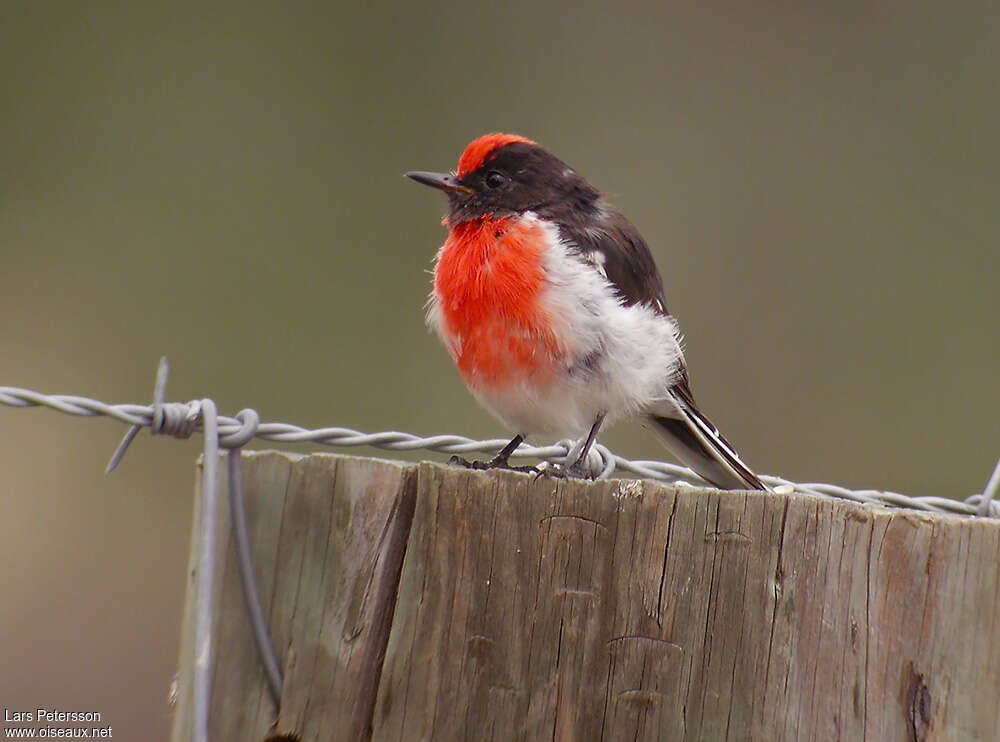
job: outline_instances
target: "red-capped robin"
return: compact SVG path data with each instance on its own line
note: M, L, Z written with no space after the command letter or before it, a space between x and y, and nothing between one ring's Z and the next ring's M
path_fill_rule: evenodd
M639 415L660 435L674 454L708 481L724 489L767 489L696 405L692 394L677 324L666 308L662 281L646 243L635 228L577 171L531 140L512 134L493 133L477 138L465 148L453 173L409 172L407 177L445 192L448 198L447 238L437 255L427 320L446 345L469 391L518 435L490 462L462 462L476 468L510 467L507 460L530 433L580 439L576 460L561 472L568 476L584 476L584 460L603 423Z

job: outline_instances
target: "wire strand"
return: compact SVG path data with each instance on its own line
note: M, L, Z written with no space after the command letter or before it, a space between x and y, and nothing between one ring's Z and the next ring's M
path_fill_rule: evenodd
M283 443L312 443L333 447L368 446L393 451L433 451L448 454L495 454L507 443L506 439L477 440L450 434L422 436L396 431L366 433L343 427L307 428L282 422L262 422L256 428L254 438ZM73 416L105 416L133 426L153 428L156 408L161 408L162 421L186 421L191 432L204 432L200 406L203 402L165 403L155 406L132 404L111 404L76 395L45 394L21 388L0 386L0 404L12 407L44 407ZM830 483L796 483L780 477L763 475L761 480L781 492L797 492L885 506L964 515L987 514L992 517L1000 517L1000 504L995 499L1000 481L1000 473L994 473L989 487L962 500L954 500L940 497L917 497L895 492L870 489L853 490ZM612 476L635 477L705 486L705 482L690 469L663 461L631 460L615 454L601 444L595 444L588 457L588 467L602 479ZM573 441L561 441L549 446L520 445L512 457L537 459L556 464L564 464ZM220 439L243 431L243 423L237 418L220 415L217 420ZM120 451L111 462L116 463L124 452Z

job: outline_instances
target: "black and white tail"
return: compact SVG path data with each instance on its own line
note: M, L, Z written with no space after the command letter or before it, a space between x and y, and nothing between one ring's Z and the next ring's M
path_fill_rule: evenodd
M698 410L688 389L679 385L670 390L672 405L663 405L664 413L671 407L668 414L650 413L648 419L651 426L680 461L720 489L736 489L767 490L768 488L740 458L734 449L713 424Z

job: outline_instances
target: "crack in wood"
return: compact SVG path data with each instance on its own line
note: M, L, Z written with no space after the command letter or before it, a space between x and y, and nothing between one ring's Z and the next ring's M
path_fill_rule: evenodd
M906 718L908 729L912 742L925 742L930 729L932 717L932 697L925 676L914 669L912 663L909 663L909 683L906 692Z
M370 740L372 735L375 707L397 600L400 579L415 510L417 489L417 469L408 469L403 474L401 485L386 526L386 536L382 541L378 561L380 569L371 612L371 628L366 637L361 669L356 681L359 690L353 716L350 739Z

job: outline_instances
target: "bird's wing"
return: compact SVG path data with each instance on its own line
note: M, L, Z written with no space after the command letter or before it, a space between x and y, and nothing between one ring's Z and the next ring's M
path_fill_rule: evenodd
M636 228L622 215L605 206L605 218L598 220L577 221L570 215L560 215L560 236L572 252L603 275L619 295L624 305L645 304L668 317L662 281L648 247Z
M560 237L577 257L602 275L617 293L625 306L643 304L666 317L672 317L667 309L662 280L648 246L634 225L618 212L605 205L603 209L604 218L597 221L577 221L572 211L560 215ZM686 364L682 355L680 359L677 386L693 401Z
M579 223L562 213L560 236L579 258L602 274L619 295L625 305L644 304L668 318L662 281L650 251L635 227L621 215L608 209L603 220ZM670 396L649 413L648 419L667 445L680 460L716 486L728 489L767 489L708 418L698 409L691 390L686 365L682 356L677 381L668 392Z

